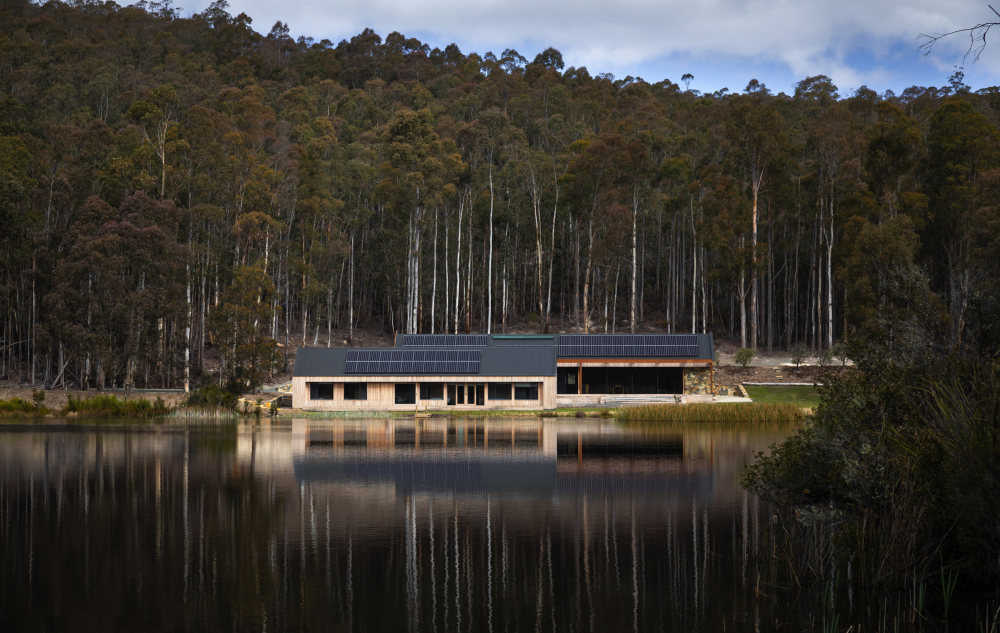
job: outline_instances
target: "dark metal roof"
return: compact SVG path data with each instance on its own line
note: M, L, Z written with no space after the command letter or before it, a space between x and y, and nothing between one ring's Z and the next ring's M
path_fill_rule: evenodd
M556 347L558 358L666 358L675 360L694 359L714 359L714 344L712 334L487 334L420 334L416 335L399 335L396 340L396 348L425 347L429 348L478 347L496 348L509 346L520 347Z
M556 374L555 347L517 346L494 347L465 349L450 347L444 350L430 347L384 348L300 348L297 355L293 375L300 376L420 375L447 375L508 377L529 376L551 376ZM437 359L433 357L442 354L462 355L462 359ZM479 362L473 367L464 356L470 354L477 355Z
M396 347L483 347L488 346L489 336L480 334L402 334L397 336L395 343Z
M356 349L348 350L345 360L345 372L351 374L478 374L481 359L480 350L453 349L393 348L376 350L368 349Z
M462 334L456 335L400 335L394 348L299 348L294 370L294 376L407 375L429 374L446 375L507 376L547 376L556 374L556 358L602 358L696 360L714 360L713 334L604 334L504 335ZM470 355L479 355L477 367ZM420 345L421 341L434 343Z
M589 357L612 358L655 358L688 359L711 358L711 356L700 356L701 350L700 339L706 335L690 334L616 334L612 335L594 334L588 335L564 334L559 336L558 353L559 358L582 358Z

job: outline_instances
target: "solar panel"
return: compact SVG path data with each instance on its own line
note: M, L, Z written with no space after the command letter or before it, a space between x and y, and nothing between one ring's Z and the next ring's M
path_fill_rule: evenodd
M479 334L404 334L399 337L397 346L402 347L486 347L488 343L488 336Z
M475 374L479 372L480 354L479 350L416 350L383 349L379 350L347 350L345 362L345 373L352 374Z
M629 335L560 335L558 353L560 357L609 357L629 358L640 357L685 358L697 357L699 348L697 335L686 334Z

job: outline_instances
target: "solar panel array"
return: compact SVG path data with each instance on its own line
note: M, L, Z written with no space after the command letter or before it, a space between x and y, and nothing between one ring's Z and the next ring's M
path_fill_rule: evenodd
M347 351L345 362L345 373L352 374L475 374L479 372L480 354L479 350L402 350L398 349L380 350L367 350L360 349Z
M558 356L565 358L594 357L615 357L624 358L647 357L670 358L693 358L698 356L698 337L692 334L658 334L654 335L560 335L559 340Z
M423 347L486 347L488 344L488 336L479 334L462 334L458 335L440 334L405 334L400 336L399 346L406 347L420 346Z

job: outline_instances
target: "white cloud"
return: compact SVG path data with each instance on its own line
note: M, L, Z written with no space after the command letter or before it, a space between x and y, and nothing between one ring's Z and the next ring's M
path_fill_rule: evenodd
M306 0L281 4L256 0L231 0L230 13L247 12L257 29L266 33L277 19L288 23L292 33L340 41L370 26L383 36L392 31L420 37L439 47L457 41L465 52L516 48L528 59L548 45L561 50L568 65L585 65L593 72L611 71L617 75L636 74L628 69L673 56L710 61L720 58L784 65L797 77L825 73L848 85L858 85L889 74L899 75L908 64L919 64L919 33L940 33L969 26L991 16L983 0L780 0L639 0L559 2L555 0L481 0L477 2L446 0L341 0L334 3ZM967 41L955 35L936 49L930 61L944 71L961 62ZM886 62L896 68L879 69L879 59L910 47L913 58ZM982 64L1000 59L1000 53L988 48ZM875 59L870 62L857 58L859 49L869 51ZM976 74L997 77L995 72L978 70ZM187 10L200 11L204 6L191 6Z

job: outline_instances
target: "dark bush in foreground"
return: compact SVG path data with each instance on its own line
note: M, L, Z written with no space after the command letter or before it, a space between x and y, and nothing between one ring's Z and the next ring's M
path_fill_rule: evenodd
M928 586L953 591L955 579L970 588L994 586L1000 575L1000 375L997 363L967 356L934 356L929 354L904 363L870 362L860 371L832 379L826 388L814 423L759 459L746 473L744 484L762 497L777 503L786 541L777 544L796 579L826 581L834 574L852 578L864 588L890 590Z

